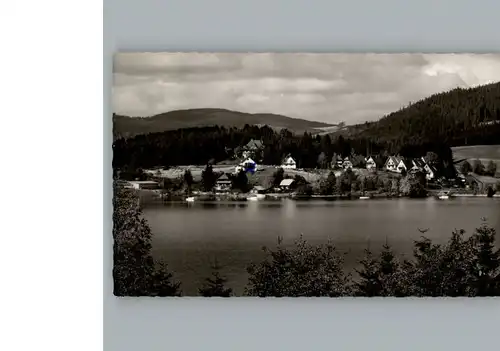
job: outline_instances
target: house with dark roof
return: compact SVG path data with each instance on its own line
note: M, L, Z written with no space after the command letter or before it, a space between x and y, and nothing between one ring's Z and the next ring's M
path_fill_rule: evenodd
M242 155L244 158L251 157L257 158L261 158L264 149L264 145L262 141L260 140L251 139L247 144L242 147L243 152Z
M217 179L215 189L217 191L228 191L231 189L232 183L228 176L224 173Z
M401 158L399 164L398 162L397 170L398 168L398 173L402 173L404 169L405 172L409 172L413 169L414 165L411 159Z
M281 168L286 169L296 169L297 167L296 161L294 160L290 154L288 154L284 159L282 162Z
M384 167L387 171L394 172L398 172L398 166L401 160L399 157L395 156L389 156L385 163Z
M372 169L376 169L376 163L373 157L371 156L369 156L365 158L366 165L366 169L370 170Z
M417 168L419 170L423 171L425 167L426 162L423 160L419 158L414 158L412 161L415 168Z
M334 155L332 158L331 164L331 168L342 168L343 162L343 160L341 156L339 155Z
M352 169L353 165L349 157L345 157L343 161L342 166L345 169Z
M426 178L427 180L431 180L435 178L437 175L437 168L432 165L430 165L426 163L424 167L424 170L426 174Z

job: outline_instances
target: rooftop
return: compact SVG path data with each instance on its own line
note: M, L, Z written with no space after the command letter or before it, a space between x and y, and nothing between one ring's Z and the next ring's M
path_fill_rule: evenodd
M285 179L281 181L280 186L290 186L294 181L294 179Z

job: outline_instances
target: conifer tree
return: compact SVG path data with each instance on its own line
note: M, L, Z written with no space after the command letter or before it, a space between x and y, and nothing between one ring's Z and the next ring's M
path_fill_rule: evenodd
M479 228L477 228L472 238L475 245L476 257L474 266L476 295L479 296L498 296L500 293L500 249L495 249L495 239L496 233L495 229L490 227L484 222Z
M361 270L356 270L360 278L359 282L355 283L356 293L359 296L364 296L369 297L380 296L382 289L380 278L380 274L379 265L377 261L369 248L365 249L365 257L359 262L362 266Z
M226 288L225 285L228 280L220 275L220 270L221 268L216 259L212 266L213 271L211 277L206 278L204 286L199 289L199 294L204 297L230 297L232 294L232 288Z

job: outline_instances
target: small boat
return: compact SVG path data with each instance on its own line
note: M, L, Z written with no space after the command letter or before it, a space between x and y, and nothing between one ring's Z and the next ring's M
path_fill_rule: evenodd
M194 202L195 200L195 198L193 197L187 197L186 200L186 202Z
M246 198L248 202L249 201L258 201L258 200L257 196L250 196Z
M359 197L360 200L364 200L369 199L371 198L368 196L363 196Z
M439 193L437 197L441 200L445 200L449 199L450 195L451 195L450 192L442 192L440 193Z

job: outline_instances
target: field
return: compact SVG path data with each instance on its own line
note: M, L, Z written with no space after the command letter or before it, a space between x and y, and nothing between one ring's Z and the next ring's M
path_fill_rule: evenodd
M479 145L475 146L466 146L456 147L452 148L453 153L453 157L458 160L467 159L470 163L478 159L485 165L491 160L497 164L497 169L500 169L500 145Z

